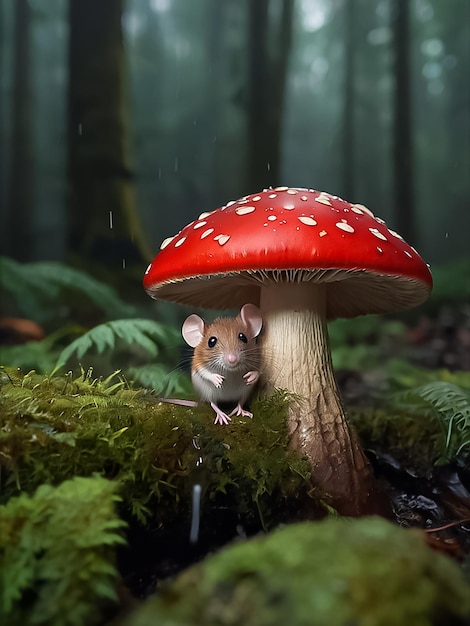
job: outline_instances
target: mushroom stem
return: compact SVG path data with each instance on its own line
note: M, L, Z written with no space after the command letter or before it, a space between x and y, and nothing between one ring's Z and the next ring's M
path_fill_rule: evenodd
M312 483L319 487L327 502L344 515L360 515L378 512L381 506L376 499L375 482L371 468L360 446L355 432L349 427L333 371L326 319L326 285L309 283L307 288L303 282L295 284L272 284L261 288L260 308L266 325L262 341L264 389L285 388L296 396L289 409L288 423L291 447L309 459L312 469Z

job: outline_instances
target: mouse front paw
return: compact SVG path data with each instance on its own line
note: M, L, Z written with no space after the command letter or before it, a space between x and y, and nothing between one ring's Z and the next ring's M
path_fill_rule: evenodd
M256 383L259 378L259 372L257 371L248 371L243 377L247 385L250 385Z
M224 381L224 376L217 374L214 373L211 378L211 381L216 388L221 388Z

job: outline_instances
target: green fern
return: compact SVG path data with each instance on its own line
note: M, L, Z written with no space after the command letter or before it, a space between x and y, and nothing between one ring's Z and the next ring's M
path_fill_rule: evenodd
M110 318L127 317L133 314L134 308L121 300L112 288L81 271L58 262L47 262L19 263L8 257L0 257L0 289L7 291L14 297L20 310L31 318L31 312L36 312L36 319L43 319L48 316L50 309L50 303L56 301L67 291L72 291L94 304Z
M99 353L115 349L119 341L131 346L138 347L149 357L156 357L159 353L161 344L168 346L172 344L176 347L176 340L180 338L176 331L170 327L166 327L154 321L146 319L127 319L123 320L116 320L98 325L74 341L61 352L57 361L56 368L63 366L75 353L78 360L93 348Z
M18 345L8 346L0 346L0 362L2 366L7 366L18 367L25 371L35 370L41 373L46 373L52 370L63 348L63 343L65 339L69 339L84 331L81 327L74 325L67 325L39 341L33 341Z
M395 403L412 413L426 414L430 419L437 419L441 423L445 438L445 454L437 463L445 462L462 454L467 455L470 451L470 392L452 383L443 381L435 381L410 390L400 392L394 395Z
M168 371L168 368L161 364L157 363L145 365L138 367L132 367L128 369L128 374L134 382L139 384L144 387L154 389L162 396L179 395L187 396L193 393L189 377L178 370Z
M173 370L171 366L167 364L169 360L167 355L173 355L177 352L180 341L180 336L176 329L148 319L126 319L107 322L97 326L75 340L60 353L53 372L57 371L74 357L80 361L84 356L92 351L101 354L108 352L117 352L119 348L123 346L134 352L141 352L146 359L154 359L158 356L163 357L158 364L149 364L142 366L128 366L126 375L133 378L141 384L165 393L187 392L188 388L180 383L181 373Z
M49 626L86 626L102 622L104 608L116 600L117 569L114 564L114 551L116 546L125 542L120 533L124 523L115 514L116 484L96 476L90 478L76 477L55 487L43 485L31 496L24 494L12 499L5 505L0 507L0 574L1 578L0 621L11 626L21 626L31 624Z

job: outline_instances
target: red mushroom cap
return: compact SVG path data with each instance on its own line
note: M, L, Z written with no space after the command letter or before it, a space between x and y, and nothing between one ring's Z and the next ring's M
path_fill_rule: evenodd
M203 307L223 309L242 306L246 302L259 303L259 289L268 282L327 282L327 314L329 318L354 316L360 314L396 311L416 306L427 298L432 287L432 278L428 267L416 251L363 205L350 203L324 192L296 188L278 187L247 196L208 213L204 213L174 236L163 241L159 252L145 273L144 286L150 296Z

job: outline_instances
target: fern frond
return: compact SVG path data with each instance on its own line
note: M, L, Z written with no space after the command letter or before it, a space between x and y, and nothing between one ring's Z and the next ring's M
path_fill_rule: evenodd
M74 341L61 352L56 364L56 370L65 365L70 358L75 355L77 359L81 359L92 348L100 354L108 349L112 350L116 348L118 339L129 346L138 347L150 357L156 357L161 349L158 342L175 345L180 336L170 327L165 327L155 321L147 319L123 319L104 323L95 327Z
M189 396L192 392L192 386L188 376L178 370L169 371L163 364L154 363L138 367L130 367L128 371L130 376L134 381L142 386L155 390L161 396L180 395Z
M8 257L0 257L0 288L10 292L15 298L21 310L26 314L31 315L31 311L40 310L43 304L56 300L62 292L67 290L76 292L105 312L109 318L127 317L133 314L135 308L122 301L111 287L81 271L58 262L47 262L19 263Z
M416 390L423 399L428 402L440 412L446 414L453 414L457 417L462 417L470 428L470 393L459 387L451 383L439 381L424 385Z
M34 370L40 373L46 373L51 371L55 364L62 349L63 341L71 338L83 332L83 328L76 325L71 324L57 330L40 341L33 341L18 345L8 346L0 346L0 364L5 367L11 366L19 368L26 371Z
M417 388L394 394L395 401L408 411L423 414L440 421L445 437L445 445L446 455L442 461L446 461L461 454L470 452L470 392L452 383L443 381L436 381L421 386Z

